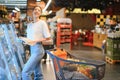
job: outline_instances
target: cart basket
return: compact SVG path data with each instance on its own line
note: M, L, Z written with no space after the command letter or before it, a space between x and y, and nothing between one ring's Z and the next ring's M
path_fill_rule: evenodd
M61 52L59 55L60 50L57 54L56 56L56 53L57 49L53 49L51 50L46 50L46 53L49 54L50 58L51 57L53 64L55 74L56 78L56 80L100 80L104 77L105 71L105 62L103 61L101 61L83 58L78 58L74 56L67 52L65 52L67 51L63 49L59 49L64 52L64 56Z

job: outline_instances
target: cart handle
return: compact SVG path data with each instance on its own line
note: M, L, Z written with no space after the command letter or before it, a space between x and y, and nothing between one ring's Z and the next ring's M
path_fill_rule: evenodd
M95 64L94 63L88 63L88 62L76 62L76 61L72 61L72 60L70 61L70 60L66 60L58 57L52 54L49 50L46 50L46 53L48 53L51 56L51 58L57 58L57 60L61 60L66 62L69 62L69 63L75 63L75 64L85 64L85 65L92 65L92 66L96 66L97 67L98 65ZM103 63L102 66L103 66ZM99 66L101 66L99 65ZM105 64L104 64L105 65Z

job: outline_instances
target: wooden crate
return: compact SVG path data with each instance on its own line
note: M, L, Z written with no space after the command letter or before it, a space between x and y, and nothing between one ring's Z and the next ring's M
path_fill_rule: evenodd
M106 62L111 63L109 64L114 64L118 62L120 62L120 60L114 60L107 56L105 58Z

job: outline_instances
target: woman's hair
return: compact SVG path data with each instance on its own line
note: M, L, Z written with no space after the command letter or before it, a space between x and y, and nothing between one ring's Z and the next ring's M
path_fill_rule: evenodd
M42 8L41 7L37 5L38 6L34 6L33 10L37 7L39 7L41 10L42 13Z

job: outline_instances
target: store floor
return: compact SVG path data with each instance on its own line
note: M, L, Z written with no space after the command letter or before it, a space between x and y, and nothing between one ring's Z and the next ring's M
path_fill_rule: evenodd
M62 48L63 48L70 53L75 56L80 57L84 57L90 59L98 60L102 60L105 61L105 56L100 49L94 48L96 47L90 47L84 46L81 44L77 44L79 45L74 46L72 50L71 51L68 47L70 46L66 45L63 45ZM106 63L106 69L104 78L101 80L120 80L120 63L112 64ZM43 69L45 80L55 80L54 70L53 69L52 62L51 61L47 61L47 63L43 63Z

